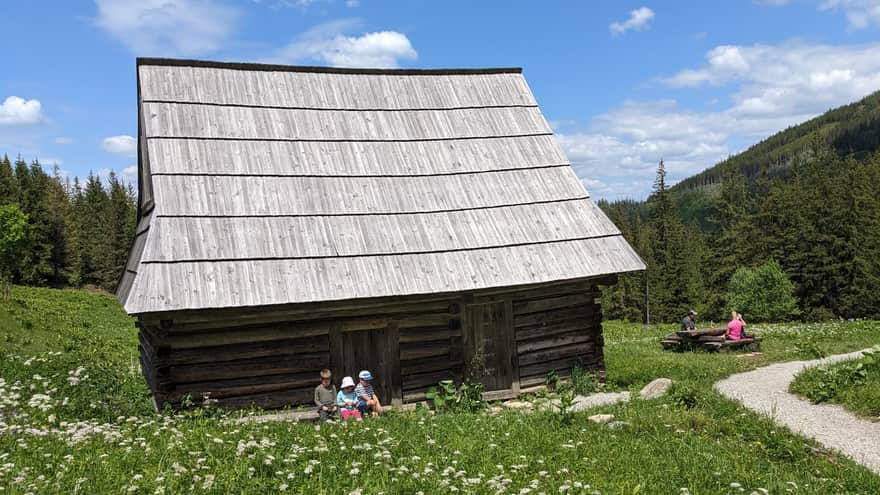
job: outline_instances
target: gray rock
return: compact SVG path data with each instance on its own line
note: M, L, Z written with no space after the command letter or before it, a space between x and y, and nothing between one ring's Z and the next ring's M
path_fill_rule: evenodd
M557 397L552 399L546 400L539 403L537 407L539 411L544 411L559 412L561 408L561 401Z
M524 410L528 409L532 409L533 407L532 403L523 401L514 400L508 401L503 403L503 406L509 409Z
M596 423L603 424L607 423L614 419L614 415L610 414L597 414L589 417L588 419Z
M645 386L640 392L640 398L647 400L654 399L665 395L672 385L673 381L667 378L657 378Z
M625 402L630 400L630 392L624 392L613 393L607 392L595 393L588 396L583 396L579 395L574 397L574 404L568 409L572 412L576 412L600 406L614 404L620 402Z

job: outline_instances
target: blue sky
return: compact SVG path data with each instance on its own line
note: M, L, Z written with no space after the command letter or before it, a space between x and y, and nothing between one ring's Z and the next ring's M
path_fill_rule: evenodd
M5 39L0 72L0 152L59 166L64 173L81 176L113 170L127 178L134 178L136 122L135 56L159 56L315 65L403 67L422 68L520 66L580 177L595 197L643 199L649 191L657 161L665 159L672 181L687 177L788 126L880 90L880 0L788 0L500 2L337 0L73 0L69 1L9 1L0 7Z

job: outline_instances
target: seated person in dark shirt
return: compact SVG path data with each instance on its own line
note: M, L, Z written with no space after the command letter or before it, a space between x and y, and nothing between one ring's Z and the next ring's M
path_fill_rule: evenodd
M684 331L695 330L695 317L697 314L697 312L693 310L689 310L687 314L681 321L681 326L680 331Z

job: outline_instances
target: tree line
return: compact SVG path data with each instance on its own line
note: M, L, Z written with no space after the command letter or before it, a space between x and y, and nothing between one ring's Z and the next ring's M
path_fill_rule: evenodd
M713 189L670 191L666 183L665 168L661 161L652 193L647 201L600 201L600 205L648 264L647 274L623 274L618 285L605 290L603 310L607 317L643 321L677 321L689 309L694 308L707 320L722 321L736 303L727 291L737 270L779 266L792 284L798 309L789 313L812 321L833 318L880 318L880 206L880 151L858 160L853 156L844 157L816 138L805 153L798 155L784 175L766 168L749 181L742 168L732 166L722 169L722 181Z
M14 283L35 286L66 287L94 286L110 291L114 290L124 267L136 226L136 193L131 185L125 183L111 171L105 179L91 173L83 182L78 178L62 177L56 165L49 175L37 160L29 164L19 157L13 163L6 155L0 161L0 206L4 218L11 222L18 218L23 224L23 238L4 259L4 275Z

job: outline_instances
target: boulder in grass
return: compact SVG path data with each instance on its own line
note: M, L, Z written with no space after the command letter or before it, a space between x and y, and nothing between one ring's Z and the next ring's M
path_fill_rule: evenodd
M654 399L665 395L672 385L673 383L671 379L665 378L657 378L645 386L640 392L640 398L647 400Z
M614 415L610 414L598 414L589 416L589 420L596 423L600 424L604 424L609 422L614 419Z
M592 394L588 396L583 396L579 395L574 397L574 403L568 410L572 412L577 412L595 407L629 401L631 394L627 391L614 393L612 392L601 392Z
M520 410L530 410L534 407L532 403L523 401L514 400L512 401L508 401L503 403L504 407L509 409Z

